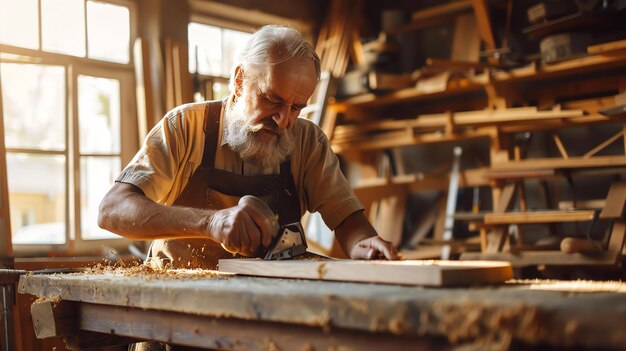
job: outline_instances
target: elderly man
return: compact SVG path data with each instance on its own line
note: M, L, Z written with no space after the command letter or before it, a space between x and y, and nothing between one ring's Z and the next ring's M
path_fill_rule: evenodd
M215 268L218 259L232 257L232 252L247 256L257 256L264 252L280 225L299 221L305 211L319 211L326 224L333 230L342 248L352 259L369 259L381 256L396 260L397 253L392 245L378 236L363 214L363 209L340 170L338 161L322 131L314 124L298 116L312 94L320 74L320 62L312 47L295 29L279 26L265 26L256 32L247 43L231 76L231 95L227 100L187 104L173 109L150 132L142 148L119 176L100 206L99 225L103 228L131 239L154 239L150 252L152 262L179 267Z

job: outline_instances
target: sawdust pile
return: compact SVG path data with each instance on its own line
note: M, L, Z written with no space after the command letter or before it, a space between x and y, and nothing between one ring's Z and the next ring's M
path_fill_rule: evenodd
M44 302L49 301L56 305L57 304L62 300L60 296L56 295L52 295L50 296L41 296L37 298L34 302L35 303L40 303Z
M111 275L143 278L147 280L176 280L178 279L191 280L211 278L227 278L233 275L230 273L226 273L213 270L203 269L176 269L165 267L161 268L135 262L128 264L121 262L111 263L106 261L103 263L99 263L80 274L99 275Z

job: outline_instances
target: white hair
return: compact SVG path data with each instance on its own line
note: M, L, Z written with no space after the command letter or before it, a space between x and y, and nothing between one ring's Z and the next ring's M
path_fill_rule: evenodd
M280 25L266 25L257 30L247 42L239 53L237 62L233 65L229 86L231 92L234 92L235 72L235 68L239 66L243 67L245 74L250 75L259 74L267 69L267 65L278 64L293 58L309 59L313 61L315 67L317 80L320 76L320 59L311 44L296 30L292 28Z

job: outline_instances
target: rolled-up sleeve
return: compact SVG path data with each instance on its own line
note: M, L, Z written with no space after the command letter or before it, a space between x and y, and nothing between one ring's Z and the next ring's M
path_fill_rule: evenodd
M185 147L186 139L182 129L182 113L171 111L149 132L141 148L131 161L116 179L116 181L133 184L141 189L147 197L162 204L166 200L180 171Z

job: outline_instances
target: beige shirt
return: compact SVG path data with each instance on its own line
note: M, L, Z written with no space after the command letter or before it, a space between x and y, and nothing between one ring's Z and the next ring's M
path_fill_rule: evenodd
M202 102L183 105L172 110L151 130L139 151L118 177L116 181L133 184L141 189L147 197L161 204L172 205L185 187L192 174L201 165L205 139L203 128L204 114L206 103ZM338 160L322 130L313 123L305 119L298 118L292 131L295 135L296 144L291 157L291 170L297 191L302 215L305 211L314 212L319 211L328 227L334 229L349 215L363 208L340 169ZM244 162L223 140L221 127L215 158L215 167L230 172L245 175L278 174L281 167L277 166L272 169L263 169L250 162ZM220 125L223 126L224 107L220 115Z

